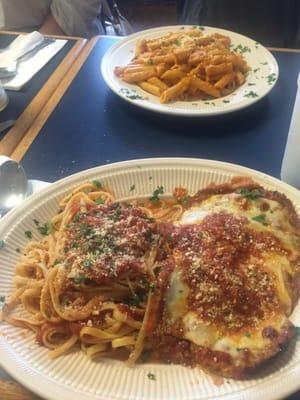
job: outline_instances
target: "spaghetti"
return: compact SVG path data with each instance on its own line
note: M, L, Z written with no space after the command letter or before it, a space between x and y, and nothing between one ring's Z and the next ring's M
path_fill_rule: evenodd
M136 203L128 204L116 202L113 195L99 187L98 182L82 184L61 201L59 213L55 215L49 224L49 234L40 242L29 241L16 268L16 275L14 279L16 290L3 308L2 317L8 322L17 326L34 330L38 343L50 349L49 356L55 358L65 353L79 342L83 351L90 357L104 356L128 358L129 363L135 362L141 353L145 344L145 328L147 320L147 308L152 289L155 285L155 263L160 237L157 231L156 220L171 220L182 212L182 207L178 204L170 205L158 198L153 202ZM19 302L26 313L21 313L17 306ZM17 313L11 316L11 311L16 309Z

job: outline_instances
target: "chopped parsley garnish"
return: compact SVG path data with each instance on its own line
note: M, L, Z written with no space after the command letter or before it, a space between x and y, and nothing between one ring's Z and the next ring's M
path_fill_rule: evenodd
M57 259L56 259L53 264L53 266L55 266L61 262Z
M239 191L240 195L246 198L251 200L255 200L262 197L262 192L258 189L250 190L246 188L244 188Z
M260 62L261 65L268 65L268 62Z
M151 181L153 179L152 175L151 177L150 175L148 179Z
M254 73L258 72L260 69L261 68L257 68L253 70Z
M247 93L243 96L246 97L252 97L253 98L258 97L257 93L253 91L251 91Z
M136 94L131 94L133 95L127 95L126 97L132 100L143 100L145 99L141 96Z
M271 84L276 81L276 74L274 73L272 73L267 76L267 80L268 84Z
M259 215L252 217L252 221L253 220L260 223L264 225L267 225L266 220L266 215L264 214L259 214Z
M1 295L0 298L0 311L2 309L5 303L5 296Z
M87 278L85 275L80 275L71 279L75 282L73 283L79 284L85 282Z
M226 103L230 103L230 100L224 100L221 102Z
M37 227L38 231L43 235L45 236L49 235L52 231L53 227L51 223L50 222L46 222L46 223Z
M104 199L100 198L99 198L95 200L95 203L98 205L104 204Z
M5 241L1 239L0 242L0 250L4 248L5 244Z
M150 380L154 380L155 382L156 378L155 374L149 372L147 375L148 379Z
M153 65L154 64L153 59L150 58L147 63L150 65Z
M300 326L295 326L295 331L297 335L300 335Z
M92 183L97 189L101 189L102 187L102 185L100 181L98 180L93 180Z
M245 336L248 338L252 337L250 336L252 335L248 332L244 334L246 335Z
M177 39L176 38L175 43L178 47L179 46L181 45L181 41Z
M248 83L248 86L255 86L257 84L253 83L249 82L251 83Z
M20 248L16 248L15 250L17 253L21 253L21 249Z
M134 183L133 185L130 186L130 192L134 191L136 187Z
M242 54L247 52L251 52L251 49L247 46L243 46L240 44L233 49L235 50L233 51L238 52Z
M83 262L83 266L86 268L91 268L92 266L92 261L90 260L86 260Z
M24 232L25 236L30 239L32 239L33 236L31 231L29 230L28 230Z
M33 219L34 224L37 226L39 225L39 221L37 219Z
M151 196L149 200L154 203L159 201L159 195L162 195L164 192L164 190L163 186L158 186L154 191L152 196Z

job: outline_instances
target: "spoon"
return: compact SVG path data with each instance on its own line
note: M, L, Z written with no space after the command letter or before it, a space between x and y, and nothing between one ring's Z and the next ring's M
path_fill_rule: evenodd
M9 158L4 156L0 156L0 218L4 215L11 209L16 206L26 198L28 189L27 180L26 175L22 166L15 161Z

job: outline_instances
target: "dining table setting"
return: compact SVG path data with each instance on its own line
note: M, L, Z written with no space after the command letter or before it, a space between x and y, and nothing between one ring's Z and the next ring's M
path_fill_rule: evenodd
M0 32L0 109L3 94L3 106L0 112L0 309L3 317L0 321L0 400L74 399L133 400L240 400L244 399L295 400L300 398L300 341L299 270L292 276L292 269L299 264L299 227L295 221L300 213L300 160L298 75L300 70L300 49L270 48L240 34L212 27L178 25L150 29L124 37L101 35L88 39L15 32ZM116 317L119 323L101 330L104 342L98 342L93 335L102 321L94 308L89 317L75 318L70 310L73 297L64 303L55 276L64 270L86 244L75 239L84 230L90 241L96 240L93 235L103 235L99 227L86 227L95 216L91 210L98 210L102 223L117 223L119 215L130 216L130 222L139 217L152 228L157 206L171 210L172 217L157 217L160 224L166 222L163 233L175 219L173 236L183 225L186 214L188 227L194 217L200 223L210 211L207 194L221 196L215 210L227 209L236 196L245 196L238 214L243 219L255 202L264 202L257 214L251 214L249 225L260 232L282 229L283 233L276 233L278 243L285 234L298 245L298 261L285 261L293 250L280 250L278 265L286 270L281 274L273 267L271 274L284 292L285 313L279 312L286 324L277 331L267 325L262 335L265 347L252 363L253 375L244 375L243 363L252 362L248 348L259 342L258 333L249 334L245 329L241 338L222 331L223 339L216 344L213 362L217 363L218 353L229 354L238 360L234 367L225 370L226 358L222 359L216 374L205 368L191 368L187 362L163 363L158 356L130 367L110 356L107 343L112 340L112 348L124 347L132 349L141 339L145 324L132 313L122 314L111 298L107 304L106 322ZM97 288L92 282L91 258L83 260L85 274L62 276L71 280L71 293L86 289L85 295L96 306ZM198 322L189 315L190 325L187 317L182 317L189 336L182 337L181 345L188 340L199 344L216 334L205 327L195 331ZM170 312L173 303L178 316L185 309L169 290L180 274L175 272L165 289ZM147 285L148 297L144 319L148 318L157 287L151 289L151 277ZM11 311L23 305L32 313L31 319L21 310L21 317L10 316ZM280 307L271 299L270 318L275 318ZM204 210L196 210L195 201L201 199L204 192ZM142 218L135 209L139 203L148 216ZM134 348L128 358L135 361L141 354ZM275 205L276 201L286 208L282 217ZM137 304L127 303L126 308L135 307L136 315L142 311ZM203 51L215 51L213 64ZM265 251L274 251L277 245L270 241ZM187 46L201 46L187 56ZM260 274L256 285L267 291L261 284L265 276ZM231 220L232 234L241 227ZM91 300L86 290L90 287L96 298ZM184 284L177 281L179 294L184 291ZM240 341L234 351L229 348L236 339ZM49 304L55 298L58 304L53 311ZM258 305L249 297L246 303L254 307ZM209 66L203 66L197 57L204 58ZM130 327L116 328L128 320ZM252 319L247 329L256 331ZM174 343L169 351L176 353L178 347ZM58 243L63 234L65 242L59 248ZM117 329L126 332L116 339ZM125 278L118 287L125 291ZM172 54L163 53L170 44ZM106 221L104 212L114 213ZM178 337L183 333L174 324ZM138 293L146 289L138 283ZM104 358L95 356L103 350ZM116 249L118 237L111 246ZM82 223L77 232L76 221ZM196 212L189 215L189 206ZM249 250L254 258L256 250ZM69 253L68 261L61 261Z

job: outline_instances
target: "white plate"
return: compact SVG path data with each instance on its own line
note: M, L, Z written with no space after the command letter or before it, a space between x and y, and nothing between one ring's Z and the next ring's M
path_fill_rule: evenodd
M287 349L269 363L256 378L243 381L224 380L222 386L216 386L211 378L199 369L193 369L175 365L151 364L142 364L129 368L119 361L90 361L80 350L51 361L47 356L47 350L35 344L33 333L24 334L24 330L2 323L0 327L0 363L16 379L38 394L48 399L79 400L85 399L152 400L262 400L279 399L300 388L300 341L292 343ZM300 213L300 192L282 182L263 174L240 166L208 160L173 158L168 159L155 159L135 160L108 165L81 172L57 182L34 195L0 221L0 238L5 240L6 245L0 252L0 295L6 295L13 289L12 280L14 273L14 266L18 258L15 248L24 246L27 240L24 233L28 229L34 233L34 238L39 238L33 220L46 221L56 213L59 199L83 181L99 179L114 191L118 199L127 199L133 196L149 196L158 185L163 185L167 194L171 194L174 187L180 185L194 192L212 182L221 183L236 175L248 175L268 188L284 192L294 203ZM300 306L294 311L292 320L300 325ZM149 372L155 374L156 380L149 380L147 376ZM135 183L135 191L130 193L130 187Z
M204 34L219 33L229 36L232 42L232 48L239 48L251 69L248 73L245 84L228 96L213 100L207 101L203 100L197 101L177 101L173 103L161 104L156 96L150 94L144 91L136 85L126 83L114 75L114 68L117 66L125 66L133 59L136 44L139 39L150 39L162 36L169 32L173 32L181 29L192 28L192 26L168 26L151 29L136 33L118 42L107 51L102 60L101 69L103 77L107 84L117 95L126 100L143 108L162 113L169 114L189 116L205 116L228 113L244 108L256 102L266 95L274 86L278 78L279 72L278 65L274 57L267 49L257 42L240 34L218 28L206 27L197 27L203 29ZM143 99L131 99L137 95Z

